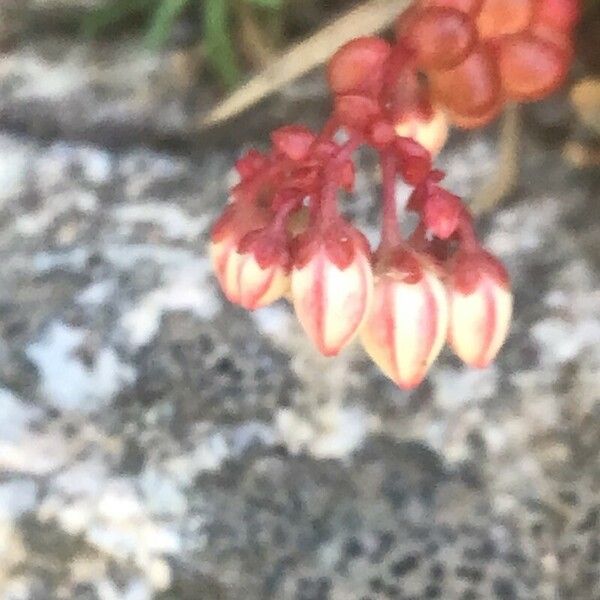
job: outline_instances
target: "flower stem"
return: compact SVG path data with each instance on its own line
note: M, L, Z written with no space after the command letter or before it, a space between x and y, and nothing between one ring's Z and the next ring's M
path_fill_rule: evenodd
M337 193L339 185L337 181L331 177L327 177L327 168L331 173L335 173L336 169L346 161L350 159L352 155L362 142L360 136L356 135L351 135L349 139L342 145L337 153L327 164L325 173L327 178L322 188L320 200L320 213L324 224L328 225L332 223L339 215L337 203Z
M479 249L481 245L476 235L471 215L465 207L460 216L457 231L461 246L468 251Z
M380 156L382 175L383 203L382 214L381 248L390 248L399 244L401 240L400 232L398 222L395 188L396 182L396 163L394 155L389 152L382 152Z

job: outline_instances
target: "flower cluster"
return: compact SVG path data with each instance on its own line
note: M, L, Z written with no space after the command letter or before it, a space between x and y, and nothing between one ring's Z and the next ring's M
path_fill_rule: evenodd
M336 355L358 334L366 351L385 373L401 387L412 388L421 382L446 341L465 364L484 368L494 359L508 332L512 306L509 278L502 264L481 246L475 234L472 217L460 199L440 185L444 175L431 164L446 140L449 121L465 126L479 125L491 119L507 99L531 100L544 96L561 82L570 59L570 32L577 14L577 1L567 0L421 0L399 17L394 45L376 36L352 40L334 55L328 67L328 81L334 97L334 113L319 134L301 126L285 126L272 133L272 147L268 152L250 151L235 164L241 181L232 189L231 202L212 230L211 253L217 278L228 299L252 311L284 297L291 299L300 323L317 348L326 356ZM382 222L380 243L374 252L365 237L338 210L339 195L353 192L355 175L354 152L364 144L378 153L382 175ZM398 177L413 188L406 209L418 216L418 224L407 240L400 234L395 193Z

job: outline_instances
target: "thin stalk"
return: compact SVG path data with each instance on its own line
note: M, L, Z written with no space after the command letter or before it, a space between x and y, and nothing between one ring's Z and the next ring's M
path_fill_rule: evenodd
M481 246L475 231L472 217L466 209L461 214L457 231L461 247L465 250L470 251L479 249Z
M397 245L401 242L401 236L398 221L398 217L395 188L396 184L396 163L394 155L389 152L382 152L380 158L382 174L382 191L383 195L381 245L382 248L391 248Z
M320 214L324 224L330 225L339 215L337 200L338 183L331 178L328 178L322 188L320 200ZM361 138L357 135L351 134L350 139L342 146L338 152L329 162L326 168L334 170L346 161L350 159L352 155L362 142Z

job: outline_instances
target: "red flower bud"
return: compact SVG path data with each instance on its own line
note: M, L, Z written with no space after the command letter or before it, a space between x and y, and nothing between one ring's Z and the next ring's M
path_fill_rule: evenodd
M498 45L498 62L503 89L510 98L519 101L527 101L536 100L544 97L559 87L566 77L569 66L571 55L570 49L559 46L552 42L527 32L525 32L503 38Z
M275 149L280 153L295 161L300 161L306 159L309 151L316 138L315 134L305 127L299 126L284 126L272 132L271 137Z
M251 149L236 162L235 166L242 180L246 180L254 176L258 172L266 166L267 162L266 156L257 150Z
M484 0L482 8L477 18L477 27L481 38L494 38L521 32L527 29L531 22L538 4L544 4L545 0L543 2L539 2L532 0Z
M405 26L401 38L415 53L418 64L425 69L439 69L452 68L464 60L473 47L477 39L477 32L471 19L467 14L455 8L437 7L421 8L410 20Z
M369 97L357 95L344 95L335 97L335 114L337 119L341 124L353 129L361 131L365 130L376 120L380 113L380 108L377 102Z
M431 155L427 149L413 139L400 137L395 142L396 151L398 159L398 165L400 173L405 182L411 185L417 185L423 181L431 172L432 164Z
M299 238L291 280L293 303L300 323L321 352L327 356L335 355L352 340L366 314L372 295L373 280L368 243L362 234L341 220L324 231L308 232Z
M372 96L376 96L381 88L385 62L389 56L391 49L389 44L384 39L373 37L364 37L350 41L334 54L328 66L328 79L330 87L335 94L364 94Z
M395 129L388 121L380 120L373 123L368 134L369 139L375 148L381 150L389 146L391 143L395 141L397 135Z
M448 340L455 353L467 364L473 367L482 368L488 366L495 357L506 338L509 328L512 310L512 296L506 271L501 263L486 251L460 253L455 259L452 267L449 290L450 304L450 324Z
M421 0L422 6L437 6L454 8L470 15L476 15L481 9L483 0Z
M423 208L423 220L425 227L431 231L435 236L441 239L447 239L453 235L458 226L461 213L463 209L463 205L458 197L444 189L437 186L430 186Z
M361 338L364 348L379 368L399 386L405 388L413 388L421 382L443 346L447 332L448 318L448 306L445 288L433 272L420 266L420 261L411 254L405 254L405 258L385 270L376 280L373 302L368 316L361 330Z
M581 8L581 0L545 0L537 3L534 19L534 25L543 25L555 30L565 32L570 32L580 18Z

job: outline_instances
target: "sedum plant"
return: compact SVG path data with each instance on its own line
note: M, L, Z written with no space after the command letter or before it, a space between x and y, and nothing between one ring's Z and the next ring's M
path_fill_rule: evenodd
M319 133L294 124L272 132L272 149L267 152L251 150L236 163L240 181L231 191L231 201L212 230L211 253L217 278L228 299L252 311L287 296L291 300L300 323L319 351L328 357L337 354L358 334L366 351L386 375L403 388L413 388L421 382L446 341L466 364L481 369L494 359L507 336L513 303L508 275L501 262L480 245L469 210L459 198L442 187L444 173L433 167L433 160L445 143L449 123L465 128L481 127L494 119L508 102L528 102L543 98L558 88L564 80L573 56L572 33L580 12L578 0L419 0L398 17L393 44L379 37L364 37L349 42L333 56L326 71L333 98L333 113ZM377 151L382 171L381 240L373 250L362 233L339 214L339 193L353 191L355 172L353 154L362 145ZM418 216L418 225L406 240L400 233L395 194L398 177L413 188L406 209Z

